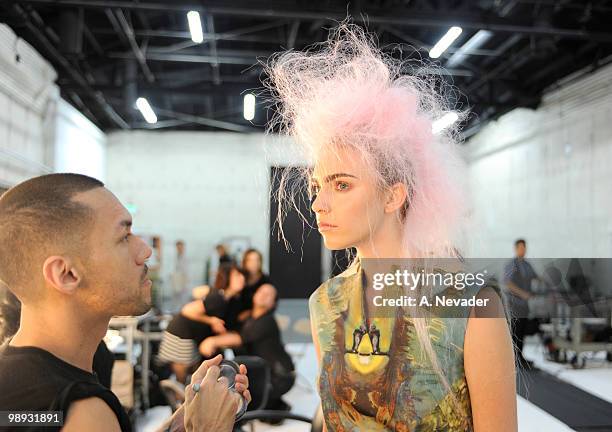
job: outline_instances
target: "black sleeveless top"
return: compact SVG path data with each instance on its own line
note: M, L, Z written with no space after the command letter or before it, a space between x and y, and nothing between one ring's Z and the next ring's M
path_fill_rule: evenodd
M92 397L97 397L105 401L117 417L122 432L131 432L131 426L129 418L115 395L107 388L101 385L96 375L83 370L63 361L47 351L36 347L14 347L6 344L0 348L0 410L9 411L62 411L65 423L72 402ZM61 427L19 427L14 429L20 432L31 431L60 431Z

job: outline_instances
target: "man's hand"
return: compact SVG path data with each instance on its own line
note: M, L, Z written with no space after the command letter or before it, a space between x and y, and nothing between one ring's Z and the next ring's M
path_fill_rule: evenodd
M244 397L246 401L250 402L251 398L248 388L248 379L246 375L247 371L245 365L240 365L240 374L236 375L234 391L228 389L228 384L225 378L219 379L219 365L223 357L219 355L214 358L204 362L192 376L191 384L186 387L186 400L184 406L184 423L186 431L232 432L236 413L241 402L240 394ZM200 385L199 391L195 392L193 387L195 383Z
M234 388L236 392L242 395L245 400L247 404L251 402L252 398L248 389L249 385L249 382L247 374L247 369L244 364L240 364L239 369L240 369L240 373L236 375L235 380L235 384Z

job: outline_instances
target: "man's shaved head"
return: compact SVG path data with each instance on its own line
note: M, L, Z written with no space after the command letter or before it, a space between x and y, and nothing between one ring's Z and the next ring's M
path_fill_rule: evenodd
M88 234L94 214L91 208L75 200L75 195L105 186L99 180L79 174L51 174L30 179L8 190L0 199L0 275L0 281L4 282L21 300L28 299L27 285L36 280L36 274L41 272L43 263L48 256L78 253L87 244Z

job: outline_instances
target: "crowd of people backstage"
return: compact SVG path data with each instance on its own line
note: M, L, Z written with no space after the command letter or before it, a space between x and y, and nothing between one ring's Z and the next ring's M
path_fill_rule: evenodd
M249 249L244 253L241 268L232 261L221 262L214 283L201 297L183 306L180 312L173 317L163 335L159 351L158 360L169 365L180 383L186 383L190 374L203 359L211 358L229 348L233 349L234 354L258 356L265 360L271 370L271 388L266 409L279 410L289 410L290 406L280 398L290 390L295 381L294 365L282 342L280 330L274 316L278 299L278 292L262 269L262 254L255 249Z

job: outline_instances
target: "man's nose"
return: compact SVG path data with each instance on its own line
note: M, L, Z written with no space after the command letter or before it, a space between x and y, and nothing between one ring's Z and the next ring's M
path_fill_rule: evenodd
M152 249L142 238L138 237L138 239L141 243L141 247L139 255L139 263L143 263L152 256Z

